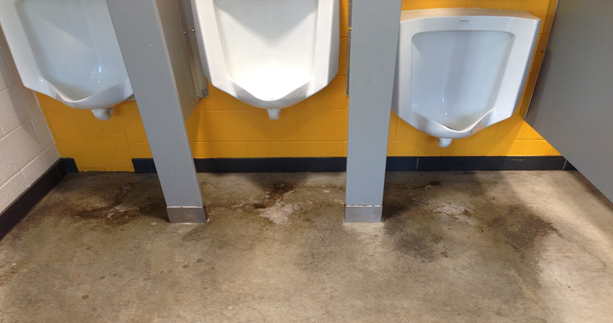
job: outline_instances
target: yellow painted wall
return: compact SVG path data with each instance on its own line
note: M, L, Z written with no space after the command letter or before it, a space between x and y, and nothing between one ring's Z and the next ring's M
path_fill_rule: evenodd
M348 100L345 94L346 70L348 0L341 0L341 28L339 72L330 85L318 93L297 105L282 110L281 117L278 121L270 121L265 110L251 107L210 86L210 97L202 100L187 122L189 136L194 158L296 157L337 157L346 155ZM527 11L543 20L535 57L527 84L527 91L513 117L485 129L473 136L463 139L454 140L450 147L445 149L438 147L435 139L411 127L392 113L388 155L393 156L543 156L560 154L527 125L523 120L543 56L558 0L404 0L403 10L435 8L490 8ZM136 104L132 102L124 103L116 107L114 116L108 121L100 121L94 118L91 112L69 108L50 98L39 94L39 101L53 134L61 156L74 158L80 170L133 171L131 158L150 158L151 154Z

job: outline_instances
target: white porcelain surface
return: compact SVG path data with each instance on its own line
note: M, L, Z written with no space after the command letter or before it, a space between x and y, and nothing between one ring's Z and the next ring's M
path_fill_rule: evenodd
M467 137L483 128L510 117L520 100L527 76L540 24L540 19L524 12L483 9L434 9L402 12L396 78L393 103L393 109L399 117L418 129L440 139L439 144L448 146L451 139Z
M111 107L125 100L133 94L105 0L1 0L0 5L0 21L24 85L31 89L48 95L73 108L88 109L97 109Z
M192 0L202 63L206 75L213 85L242 101L259 108L276 109L288 107L301 101L317 92L327 85L338 71L339 21L339 5L337 0Z

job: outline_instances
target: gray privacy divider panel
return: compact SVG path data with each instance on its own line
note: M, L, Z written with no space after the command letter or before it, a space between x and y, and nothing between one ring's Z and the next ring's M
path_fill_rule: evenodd
M347 167L346 202L345 221L350 222L370 222L381 221L381 210L384 182L392 96L400 20L401 0L374 1L370 0L353 0L350 4L350 38L349 111ZM359 211L355 213L356 207L373 208L374 212ZM364 214L369 214L368 219L364 219Z
M107 0L108 5L145 129L168 209L171 222L194 223L207 222L186 129L185 121L197 104L197 100L190 68L189 56L177 1L155 0Z
M530 108L525 120L565 157L609 199L613 200L613 62L612 58L613 48L613 1L591 0L560 0L553 28L544 60Z

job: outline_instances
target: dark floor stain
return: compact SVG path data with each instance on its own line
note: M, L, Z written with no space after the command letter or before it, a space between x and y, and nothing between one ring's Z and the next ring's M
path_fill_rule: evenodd
M437 181L432 181L428 183L428 184L420 186L417 188L424 189L430 189L434 187L442 185L441 184L441 182Z
M64 208L68 213L75 214L78 218L86 220L101 220L105 225L112 226L119 226L127 224L134 220L144 215L162 220L167 220L166 209L165 203L162 198L158 199L141 199L137 198L129 201L127 205L122 203L123 197L113 200L108 206L90 209L85 209L77 203Z
M207 225L209 226L223 218L223 222L227 222L231 219L240 221L242 225L250 225L252 228L264 230L276 224L268 219L261 216L261 211L281 204L290 203L298 203L302 206L295 209L291 214L294 219L299 220L303 220L303 215L309 210L333 202L323 203L309 203L308 198L302 199L299 201L286 202L287 198L295 193L295 188L294 184L286 182L270 182L266 185L262 186L263 190L257 202L240 203L240 201L234 200L226 200L222 202L212 201L212 203L205 205L205 209L210 216L211 222ZM190 241L201 240L205 238L204 232L208 229L202 228L195 228L185 234L182 238L185 241ZM312 191L317 191L317 194L321 195L321 187L301 187L301 194ZM300 222L307 223L312 223L311 218Z
M515 206L511 206L503 213L496 216L486 223L487 228L494 231L497 238L506 243L519 252L525 251L534 247L535 241L538 237L542 237L552 232L559 233L551 223L545 221L521 207Z
M382 217L385 222L393 217L398 216L410 210L415 205L414 200L411 195L411 191L416 188L404 184L400 185L396 184L397 185L386 185L384 192Z
M440 228L440 224L437 223L432 215L427 213L410 212L390 219L385 222L385 232L393 239L395 248L399 252L406 255L424 262L432 262L442 257L440 250L439 245L443 240L443 234Z
M130 191L134 188L134 184L132 183L129 183L125 184L121 187L124 194Z
M384 201L382 213L382 218L384 222L394 217L399 216L406 213L415 208L417 202L409 198L400 201L396 200Z
M294 189L293 185L286 183L275 183L271 189L267 192L266 197L263 203L266 207L268 207L283 199L284 195Z
M77 176L68 176L54 188L52 192L45 197L41 203L45 203L45 208L35 208L28 216L28 224L17 227L13 234L17 236L46 217L47 214L56 214L71 221L97 221L105 225L100 229L107 229L125 225L139 218L148 217L157 219L161 221L167 221L166 206L159 182L156 176L140 176L133 174L93 173L82 173Z
M136 186L132 183L127 183L119 186L117 193L109 197L109 206L92 209L79 210L79 204L71 206L78 217L84 219L97 219L102 220L104 224L113 226L124 225L136 218L145 215L161 219L166 219L166 210L165 203L162 196L155 197L151 197L148 190L144 190Z
M196 226L185 234L180 238L184 241L201 241L209 238L211 234L211 226L215 225L214 221L210 222L212 223L208 223L205 225L198 225Z
M427 185L412 186L408 184L398 184L386 185L383 213L386 232L393 237L396 249L403 253L427 262L431 262L441 257L449 257L448 252L439 250L445 233L441 229L441 219L433 213L433 209L441 202L438 191L430 189L442 185L440 181L430 181ZM459 221L448 229L456 230L474 230L479 234L484 234L494 241L511 247L516 250L521 261L534 262L538 256L532 251L538 238L557 231L552 224L543 220L531 210L520 204L505 205L485 194L479 189L467 187L462 194L466 196L465 202L474 205L473 212L465 211L464 216L478 220L479 225L473 228L465 222Z
M253 206L252 207L255 209L262 209L266 208L266 205L265 205L261 203L255 203L251 205Z
M245 212L250 213L254 210L259 210L271 207L284 198L285 194L294 190L294 186L288 183L280 182L272 184L265 189L267 189L261 198L259 202L254 203L236 204L241 201L231 200L227 200L223 202L213 201L206 203L205 207L207 214L213 214L219 211L217 210L232 209L240 209Z
M403 184L389 184L385 185L383 204L383 220L385 221L393 217L409 212L414 208L418 207L426 201L430 200L437 195L440 194L438 190L431 190L434 188L443 184L439 181L431 181L426 184L419 185Z
M433 262L442 256L436 252L435 246L442 241L442 236L433 234L431 232L427 233L419 232L421 233L407 233L399 235L395 238L396 249L412 257L425 262Z

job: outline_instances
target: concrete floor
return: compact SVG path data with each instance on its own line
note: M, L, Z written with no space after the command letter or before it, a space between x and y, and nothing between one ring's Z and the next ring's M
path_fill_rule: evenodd
M0 244L0 322L613 322L613 206L577 172L550 171L546 172L420 172L387 174L384 224L343 224L344 174L199 174L211 222L206 225L169 225L166 218L157 176L122 173L87 173L68 175Z

